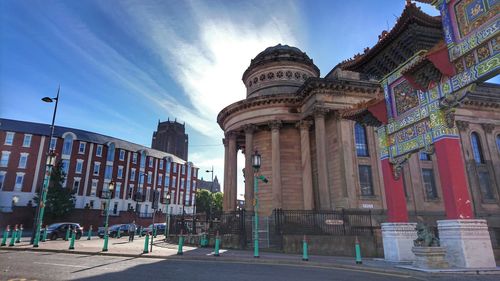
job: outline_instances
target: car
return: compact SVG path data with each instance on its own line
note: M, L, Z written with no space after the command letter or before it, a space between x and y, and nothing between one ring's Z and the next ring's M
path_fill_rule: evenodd
M48 226L47 229L47 237L51 240L56 240L59 238L65 239L66 235L67 229L76 229L76 234L75 238L80 239L83 234L83 229L78 223L70 222L62 222L60 223L54 223Z
M108 227L109 237L113 237L111 238L117 237L118 231L119 228L120 230L120 235L123 236L128 236L128 234L129 224L116 224ZM102 238L104 237L105 227L99 227L98 230L98 235L101 239Z
M166 223L155 223L156 232L157 236L159 234L163 234L165 233ZM143 230L149 234L151 234L152 233L153 225L154 224L151 224Z

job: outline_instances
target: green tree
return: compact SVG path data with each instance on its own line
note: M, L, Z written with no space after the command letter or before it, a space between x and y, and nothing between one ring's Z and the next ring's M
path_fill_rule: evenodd
M197 211L201 213L204 212L206 213L207 217L210 215L210 206L212 203L212 195L210 191L203 189L201 189L196 191L196 205Z
M45 214L48 218L55 219L59 219L63 218L68 214L74 209L74 192L69 188L63 187L66 175L63 169L63 165L60 160L52 170L45 205ZM39 200L38 196L34 197L34 201L38 204Z
M212 205L213 211L221 212L223 208L223 193L221 192L217 192L212 194Z

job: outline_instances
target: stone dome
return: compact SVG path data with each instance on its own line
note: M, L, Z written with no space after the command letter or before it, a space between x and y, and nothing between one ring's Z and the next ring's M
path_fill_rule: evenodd
M247 90L247 98L263 95L290 93L294 93L305 81L308 77L319 77L320 71L313 61L306 53L295 47L278 44L278 45L267 48L252 59L250 65L244 73L242 79L246 86Z

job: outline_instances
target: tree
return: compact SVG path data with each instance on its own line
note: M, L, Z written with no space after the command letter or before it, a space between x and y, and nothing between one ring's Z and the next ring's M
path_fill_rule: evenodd
M212 204L213 211L220 212L222 211L223 207L223 193L221 192L217 192L212 194L212 198L213 206Z
M212 203L212 195L210 191L202 189L201 189L196 192L196 203L197 211L200 212L205 212L208 218L210 215L210 206Z
M69 188L63 187L66 175L63 169L63 165L60 160L52 170L45 205L45 212L46 216L52 219L57 219L64 218L68 214L74 209L74 192ZM33 200L38 204L39 202L38 195Z

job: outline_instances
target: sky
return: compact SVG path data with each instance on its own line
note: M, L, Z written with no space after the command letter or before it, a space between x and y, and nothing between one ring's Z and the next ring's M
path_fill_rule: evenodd
M323 77L338 63L374 45L381 31L392 28L404 8L405 0L358 0L354 1L284 0L223 0L190 1L174 0L86 0L70 1L0 0L0 117L42 123L50 123L54 107L39 100L45 96L55 96L60 85L60 97L55 125L77 128L107 135L150 147L152 135L159 120L175 119L186 124L186 130L189 136L189 160L201 169L198 177L208 179L212 176L204 171L213 168L222 185L224 150L222 143L223 133L216 121L217 113L227 106L246 97L246 90L241 78L251 59L266 48L280 43L297 47L308 54L319 68ZM439 12L429 5L417 3L423 10L433 16ZM239 198L244 190L242 176L240 172L238 190ZM244 167L244 158L240 153L238 172Z

